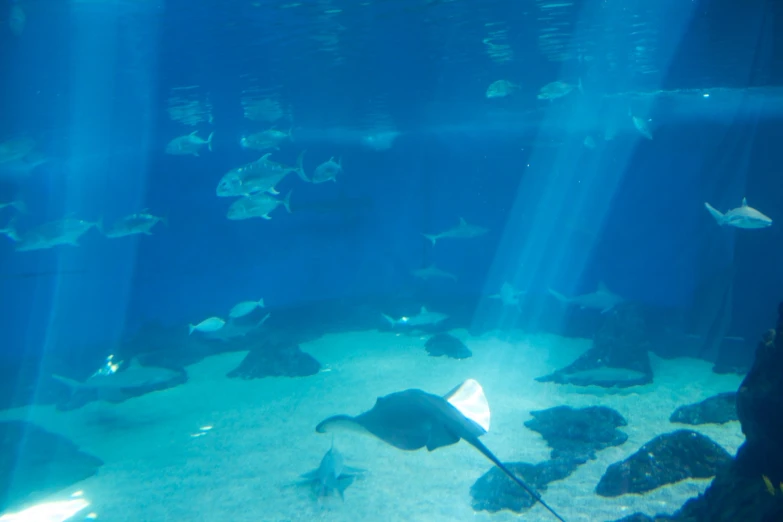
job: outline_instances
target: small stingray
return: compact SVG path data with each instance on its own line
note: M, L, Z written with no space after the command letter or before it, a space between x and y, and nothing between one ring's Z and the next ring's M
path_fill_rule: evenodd
M489 406L479 382L469 379L442 397L416 389L410 389L378 398L373 408L357 416L339 415L329 417L317 425L316 432L323 433L338 429L347 429L371 434L389 444L403 450L417 450L425 447L430 451L457 443L461 439L471 444L539 502L559 520L566 521L544 502L539 494L510 471L478 438L489 430L490 415Z
M344 465L344 456L334 447L334 442L322 459L318 468L300 476L305 480L298 483L311 485L319 498L329 496L332 491L337 491L342 499L344 496L344 490L353 483L355 476L364 473L365 470Z

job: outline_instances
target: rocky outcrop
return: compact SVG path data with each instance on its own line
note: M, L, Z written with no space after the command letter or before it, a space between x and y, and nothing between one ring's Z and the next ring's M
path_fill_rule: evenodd
M783 520L783 428L783 319L783 302L778 309L778 322L775 330L770 330L756 348L755 359L750 371L742 382L737 395L737 413L746 439L731 464L719 472L704 494L687 502L671 519L683 522L777 522Z
M675 483L688 478L709 478L731 462L731 457L727 451L706 436L691 430L679 430L674 432L661 435L653 439L624 461L618 462L609 466L596 488L596 493L601 496L612 497L630 493L644 493L665 485Z
M634 305L627 304L618 306L607 313L611 314L596 335L591 348L571 364L550 374L536 379L540 382L551 382L581 386L593 385L610 388L615 387L623 388L650 383L654 379L648 353L648 345L644 320Z
M732 421L738 420L736 404L737 400L737 396L736 392L726 392L706 399L698 403L682 406L676 409L669 419L672 422L691 425L712 424L723 424Z

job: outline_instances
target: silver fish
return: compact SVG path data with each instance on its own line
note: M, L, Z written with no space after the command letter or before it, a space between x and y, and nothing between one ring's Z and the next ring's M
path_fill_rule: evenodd
M279 144L286 139L292 139L291 128L287 133L273 128L247 136L243 136L240 141L240 145L244 148L260 151L271 149L279 150Z
M108 238L115 238L138 234L152 235L151 229L160 221L167 225L167 220L162 217L151 215L146 208L142 212L126 216L115 223L104 235Z
M341 164L341 159L335 162L333 156L329 160L324 162L317 167L313 173L310 179L312 183L320 183L328 181L337 181L337 176L341 174L343 170Z
M212 143L214 132L210 133L206 141L196 135L198 131L195 131L187 135L180 136L171 140L166 146L165 151L167 154L176 155L190 155L199 156L199 151L206 145L209 151L212 151Z
M230 207L227 213L227 218L231 220L242 220L257 217L268 220L272 218L268 214L281 205L290 213L290 200L291 192L289 192L284 199L280 200L269 194L265 193L261 193L243 197L233 203Z
M496 98L500 98L508 96L520 88L520 86L507 80L497 80L488 86L486 93L486 98L491 99Z
M259 159L255 161L229 171L220 180L216 189L217 196L222 197L248 196L254 194L265 192L276 195L280 193L274 187L290 173L295 172L305 181L309 181L304 174L302 163L304 151L298 156L296 166L292 167L275 162L270 159L271 153L267 153Z

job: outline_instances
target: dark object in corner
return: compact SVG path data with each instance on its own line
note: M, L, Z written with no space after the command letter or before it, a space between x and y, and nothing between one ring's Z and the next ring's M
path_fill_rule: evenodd
M537 378L538 382L551 382L581 386L595 385L608 388L615 387L623 388L651 383L653 379L652 367L649 360L644 321L633 304L619 305L609 313L611 315L596 335L591 348L571 364L548 375Z
M301 350L297 344L277 344L271 343L250 351L237 368L228 373L227 377L232 378L253 379L274 376L301 377L315 375L320 371L321 365L316 359Z
M731 461L731 455L718 444L700 433L690 430L679 430L655 437L627 459L609 466L596 488L596 494L606 497L614 497L629 493L644 493L665 485L675 483L688 478L707 478L715 475L718 470L728 465Z
M0 512L22 503L33 503L50 494L90 477L95 474L103 463L100 459L80 451L74 443L64 437L49 432L28 422L18 421L2 421L0 427Z
M778 322L775 330L770 330L759 344L751 370L741 384L737 396L737 413L746 439L731 464L719 472L704 494L688 501L670 520L684 522L778 522L783 520L783 493L780 489L783 475L783 384L783 302L778 307ZM767 480L772 487L767 486Z
M738 420L736 404L737 396L737 392L726 392L706 399L698 403L682 406L676 409L674 413L670 416L670 422L674 422L691 425L712 424L723 424L732 421Z
M430 356L446 356L451 358L460 359L468 358L472 356L471 350L461 341L452 335L443 333L440 333L433 336L426 342L425 347Z

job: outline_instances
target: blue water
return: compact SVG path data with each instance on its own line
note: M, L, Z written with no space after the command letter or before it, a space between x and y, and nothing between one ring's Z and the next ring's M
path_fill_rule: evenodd
M773 2L687 1L502 1L191 1L71 0L57 5L41 0L0 3L3 11L21 5L27 17L22 32L13 35L4 16L0 39L0 141L29 136L49 161L24 174L0 162L0 202L22 199L28 209L14 223L23 229L71 215L109 223L145 208L168 219L150 235L108 240L93 229L74 246L17 253L11 240L0 243L0 349L10 376L16 364L71 358L86 346L113 346L150 320L179 327L226 311L239 301L262 295L272 311L327 301L468 302L476 317L488 320L485 299L507 281L525 291L526 328L552 330L550 287L570 295L591 292L602 282L627 300L676 315L688 315L699 283L732 266L735 270L730 334L754 339L771 325L783 284L780 224L783 194L778 145L783 141L783 51L779 39L781 9ZM222 174L262 155L239 147L240 137L274 125L244 118L242 101L250 89L278 102L286 114L273 124L294 134L272 157L290 165L303 149L307 173L329 157L342 158L344 172L335 183L307 184L291 174L277 189L292 193L292 215L278 208L270 220L228 221L225 216L230 200L214 195ZM771 228L751 231L718 226L702 206L706 200L721 211L739 207L742 197L774 220ZM199 157L165 155L167 141L195 130L203 137L214 131L214 152L203 149ZM455 227L460 217L490 230L484 237L440 241L434 248L422 235ZM172 96L179 95L201 103L203 121L191 127L171 118ZM535 98L541 86L556 80L582 84L583 89L551 102ZM506 99L486 99L485 88L499 78L521 87ZM458 279L423 282L410 273L433 263ZM375 132L395 132L391 146L377 151L362 140ZM628 110L649 121L655 139L647 140L633 126ZM13 210L3 209L0 226L11 220ZM608 126L616 131L612 140L603 139ZM595 138L596 148L584 146L586 136Z

